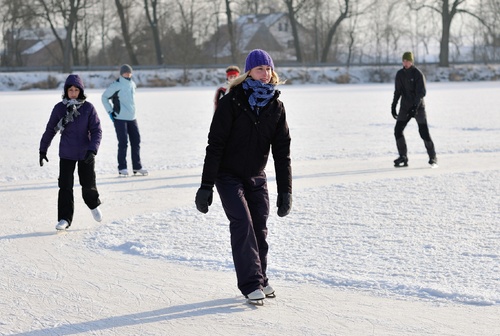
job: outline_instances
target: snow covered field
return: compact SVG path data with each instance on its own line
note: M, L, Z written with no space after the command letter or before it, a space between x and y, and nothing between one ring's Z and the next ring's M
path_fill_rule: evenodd
M77 179L75 185L75 218L70 230L59 234L54 229L57 214L58 136L48 151L49 164L38 167L38 144L52 108L60 98L61 91L0 92L0 214L0 335L380 335L500 335L500 82L472 82L466 83L428 83L427 107L430 130L438 152L439 169L428 168L426 151L413 120L405 130L409 151L409 168L394 169L391 162L397 156L393 134L394 121L390 114L393 84L321 85L281 86L292 138L292 162L294 181L294 203L290 216L278 218L274 205L269 221L269 276L278 298L266 300L264 307L247 306L237 288L229 244L228 224L217 195L207 216L196 211L193 198L199 185L215 87L138 89L139 125L141 129L143 165L151 171L148 177L117 178L116 141L113 127L100 102L101 90L87 89L88 100L98 108L103 126L103 139L96 163L97 181L102 203L103 223L94 222L82 199ZM268 165L271 202L275 203L276 191L272 161Z

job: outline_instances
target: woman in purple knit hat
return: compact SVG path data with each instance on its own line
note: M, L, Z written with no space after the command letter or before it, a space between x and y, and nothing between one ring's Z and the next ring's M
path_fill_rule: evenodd
M274 161L278 194L277 201L277 214L281 217L288 215L292 204L292 182L290 152L290 136L283 104L278 98L281 93L275 88L279 81L271 56L263 50L257 49L250 52L246 59L245 73L232 81L228 93L220 99L211 123L201 182L195 200L197 210L206 214L213 198L213 188L215 184L230 226L232 255L237 277L238 288L251 304L262 305L265 298L275 297L275 290L269 283L267 272L267 256L269 247L266 240L268 231L267 225L270 209L267 181L265 169L271 149Z
M91 211L94 220L99 222L103 219L99 207L101 203L96 185L95 164L95 157L98 151L102 136L102 131L98 115L93 105L86 101L83 82L78 75L73 74L68 76L65 82L62 100L54 106L45 130L40 142L39 153L39 160L40 166L44 166L44 161L48 162L47 151L55 135L60 131L59 154L60 159L58 184L59 188L58 199L58 222L56 226L56 230L65 230L70 226L73 220L74 208L74 201L73 190L75 169L78 165L78 175L84 201Z

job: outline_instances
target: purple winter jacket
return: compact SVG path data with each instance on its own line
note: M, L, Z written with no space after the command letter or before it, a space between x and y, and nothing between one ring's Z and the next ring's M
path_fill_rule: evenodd
M95 108L90 102L85 102L78 110L80 115L76 117L74 121L67 124L61 135L59 147L59 157L63 159L76 160L83 160L88 150L93 151L97 154L102 137L102 131L99 118ZM66 107L62 102L58 102L54 107L44 133L41 139L39 148L40 152L47 152L52 140L56 134L55 128L60 119L66 114Z

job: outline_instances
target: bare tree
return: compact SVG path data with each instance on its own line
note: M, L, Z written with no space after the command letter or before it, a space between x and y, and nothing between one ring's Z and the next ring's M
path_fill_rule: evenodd
M112 10L110 5L112 0L106 0L102 1L99 1L95 8L96 12L95 16L96 24L99 28L99 48L98 57L100 65L105 64L113 64L109 58L109 48L107 48L107 41L111 41L110 33L112 29L113 24L115 15L111 15L110 11Z
M164 63L162 50L160 41L160 37L158 23L159 25L158 14L158 0L144 0L144 6L146 14L147 19L152 32L156 55L157 65L161 65Z
M226 9L227 23L229 38L231 54L231 59L233 63L237 63L237 51L233 24L232 15L232 11L230 7L231 1L229 0L225 0Z
M127 22L126 13L126 9L121 0L115 0L115 2L120 20L122 33L124 42L132 65L138 65L139 63L132 44L130 35Z
M449 55L450 33L452 21L456 15L460 13L467 14L480 19L476 14L462 7L467 0L440 0L438 1L434 0L430 1L426 0L408 0L410 7L415 10L429 9L438 13L441 17L441 29L442 27L440 43L439 65L445 67L449 67Z
M321 63L326 63L328 59L328 55L332 44L333 38L337 31L341 23L350 16L350 10L349 6L350 4L350 0L343 0L339 5L338 11L339 11L338 15L334 23L330 27L327 34L325 43L324 44L322 53L321 58Z
M299 39L298 28L297 18L297 14L304 6L307 2L307 0L298 0L295 4L295 0L284 0L286 6L288 11L288 14L292 31L292 35L294 40L294 46L296 54L297 61L301 63L303 61L303 57L301 48L301 44Z
M38 4L40 4L41 8L40 16L48 23L61 48L63 55L62 66L63 64L63 72L71 72L72 60L72 51L73 47L72 38L73 31L78 19L78 12L82 7L82 0L69 0L67 4L65 0L38 0ZM61 23L65 28L64 32L59 31L57 28Z
M23 66L23 61L21 56L20 43L21 39L19 37L21 32L30 28L36 23L36 16L32 9L29 5L31 1L21 0L3 0L1 3L0 10L3 39L4 49L3 55L1 55L1 66Z

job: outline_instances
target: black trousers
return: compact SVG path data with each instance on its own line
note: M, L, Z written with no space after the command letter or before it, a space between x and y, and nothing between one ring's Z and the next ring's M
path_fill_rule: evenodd
M417 122L420 136L424 142L429 158L435 158L436 156L435 147L430 135L425 113L423 113L415 118ZM399 155L402 156L407 156L407 148L406 141L404 135L404 131L409 121L413 118L408 116L407 120L397 120L394 130L394 134Z
M76 165L78 164L78 173L80 185L82 186L82 196L85 203L90 209L94 209L101 204L98 191L96 185L96 177L94 169L95 165L95 161L87 165L84 161L79 161L63 159L61 157L60 162L60 167L58 183L59 188L58 201L58 220L65 219L71 225L73 219L74 209L74 198L73 194L74 178L74 173Z
M268 231L267 226L267 221L269 214L269 198L266 175L263 171L259 176L243 179L227 174L221 174L217 177L216 186L226 215L230 222L230 229L232 254L237 277L238 287L244 296L257 289L268 285L268 279L266 274L267 266L267 256L269 247L266 241Z

